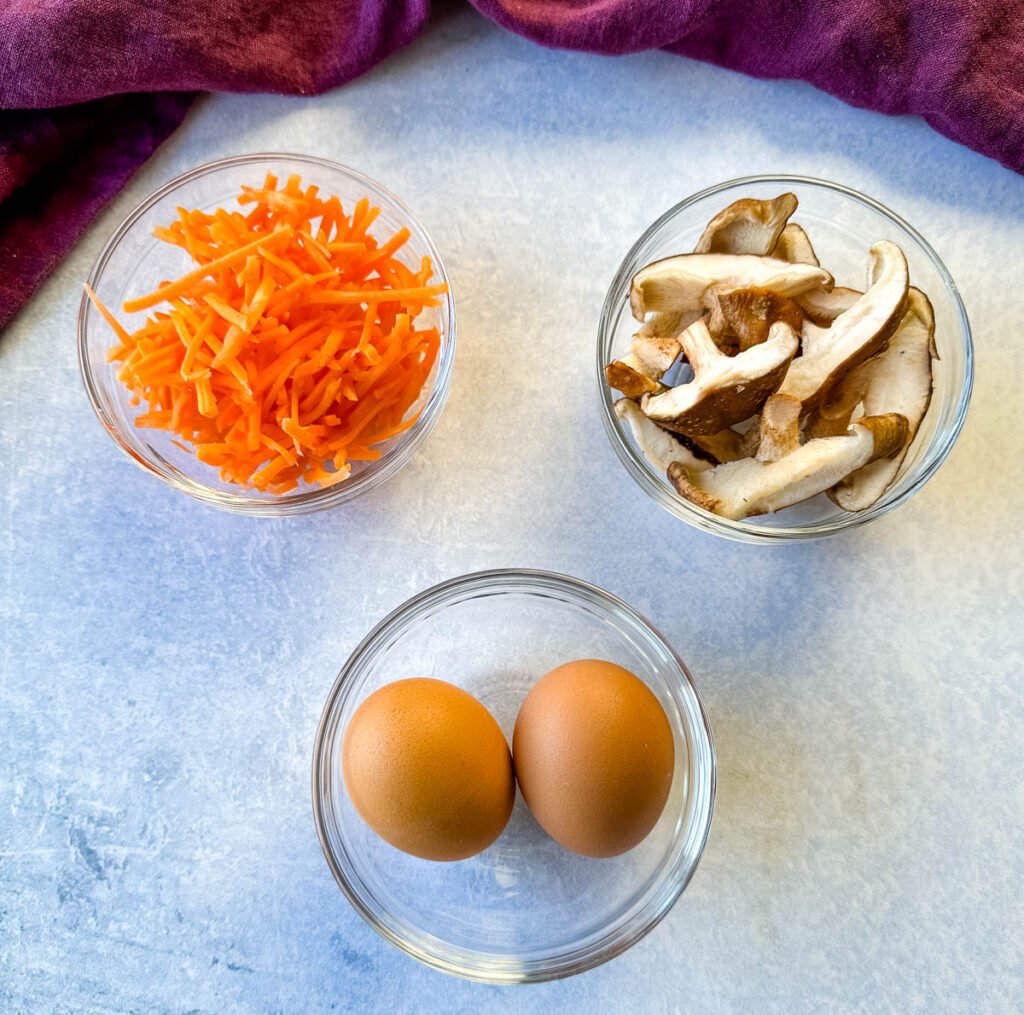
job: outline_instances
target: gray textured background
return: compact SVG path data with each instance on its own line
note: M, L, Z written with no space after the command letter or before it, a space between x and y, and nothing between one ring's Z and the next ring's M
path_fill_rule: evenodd
M1024 294L1020 281L1024 180L934 134L921 122L855 111L798 83L763 83L659 53L614 60L548 52L505 34L469 11L443 16L420 42L363 79L324 98L211 97L113 205L0 341L0 1004L3 1012L526 1011L1019 1011L1024 1005L1022 880L1020 418ZM681 903L649 938L617 961L576 979L539 987L500 990L463 983L421 967L377 938L350 909L331 879L313 831L308 790L311 743L323 700L341 662L369 626L414 591L457 573L495 565L565 570L608 587L652 617L691 665L715 726L721 771L717 815L704 861ZM908 505L867 529L823 543L775 549L733 545L693 531L653 506L625 475L600 428L591 359L600 301L621 256L651 219L683 196L723 178L761 171L799 172L841 180L890 204L924 232L957 278L975 328L979 377L964 437L939 475ZM382 181L412 204L446 255L459 305L460 341L452 399L432 439L397 479L347 509L286 521L244 520L188 502L124 460L93 417L77 375L73 331L80 283L108 234L137 200L174 174L219 156L262 149L306 151L350 163ZM651 571L638 567L637 544L658 560Z

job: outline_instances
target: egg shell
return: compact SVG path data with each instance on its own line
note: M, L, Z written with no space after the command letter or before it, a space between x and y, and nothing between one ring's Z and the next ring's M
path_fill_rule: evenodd
M467 858L487 848L501 834L511 814L515 797L515 781L508 745L494 717L476 698L450 683L430 678L412 678L391 683L374 692L358 707L346 730L342 751L343 778L347 792L358 813L379 836L402 851L428 860L451 861Z
M621 666L602 660L580 660L557 667L537 682L521 706L513 733L513 758L520 789L535 818L548 834L566 848L586 856L607 857L618 855L638 845L656 825L668 798L674 774L674 743L671 727L660 702L644 682Z

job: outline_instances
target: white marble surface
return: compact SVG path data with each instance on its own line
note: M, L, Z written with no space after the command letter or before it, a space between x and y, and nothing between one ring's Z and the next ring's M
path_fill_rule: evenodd
M0 341L0 1003L3 1012L640 1011L1019 1011L1024 1007L1022 781L1020 457L1024 298L1020 275L1024 180L934 134L921 122L856 111L799 83L763 83L659 53L614 60L546 51L503 33L469 10L443 14L415 46L354 84L322 98L210 97L114 203ZM573 980L504 990L459 982L422 967L381 941L350 909L331 879L314 834L309 801L309 753L324 697L342 660L370 625L413 592L449 575L490 566L541 566L586 577L629 599L668 634L693 669L716 731L721 772L717 813L705 859L681 903L646 940L615 962ZM976 331L978 380L966 431L943 470L910 504L865 530L821 543L772 549L730 544L691 530L651 504L623 473L600 428L591 358L600 301L619 260L646 223L683 196L723 178L761 171L794 171L837 179L884 200L924 231L958 280ZM460 341L452 399L433 437L399 478L349 508L284 522L219 514L179 496L123 459L93 417L77 375L73 331L80 282L111 229L137 200L176 173L219 156L263 149L308 151L349 163L382 180L413 205L447 256L458 301Z

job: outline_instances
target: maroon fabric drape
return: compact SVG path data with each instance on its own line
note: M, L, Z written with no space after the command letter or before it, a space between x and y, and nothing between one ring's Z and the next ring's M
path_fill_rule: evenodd
M6 324L52 270L97 213L182 120L195 94L191 93L166 93L151 95L123 95L47 112L0 111L0 330Z
M184 117L197 90L270 91L311 95L349 81L416 37L429 16L429 0L9 0L0 11L0 329L11 318L98 211ZM800 78L850 103L888 113L917 113L943 134L1024 172L1024 1L1005 0L473 0L478 9L503 26L546 46L619 54L659 47L763 78Z

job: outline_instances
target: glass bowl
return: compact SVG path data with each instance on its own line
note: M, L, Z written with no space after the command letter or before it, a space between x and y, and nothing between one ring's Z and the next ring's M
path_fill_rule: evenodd
M308 483L283 496L251 490L221 481L216 468L204 464L162 431L135 427L133 421L142 408L131 405L129 392L119 381L105 355L115 342L111 330L83 293L78 318L79 363L85 386L96 414L118 446L139 465L182 492L219 508L256 515L285 515L303 513L344 503L384 482L402 468L436 424L449 392L456 342L455 309L449 281L441 256L424 228L402 201L372 179L343 165L308 155L274 153L237 156L201 166L167 183L132 211L106 244L89 274L88 284L130 330L141 324L147 313L126 314L119 310L124 299L154 290L163 279L179 277L195 265L184 251L153 238L153 227L171 222L179 206L208 210L233 206L243 184L260 184L268 171L283 179L298 172L306 183L317 184L323 193L338 196L346 209L365 196L382 211L369 232L386 238L404 225L412 235L397 256L416 271L424 254L431 258L437 280L449 282L449 291L435 308L426 308L418 320L424 327L436 327L440 335L440 348L434 368L409 416L420 412L417 422L406 431L377 445L383 455L374 462L353 462L350 478L326 490Z
M330 692L316 737L312 775L313 808L320 843L339 886L360 915L386 939L430 966L475 980L497 983L541 981L575 974L610 959L638 941L665 916L692 877L708 835L715 791L715 754L707 718L687 668L659 633L637 612L607 592L579 580L543 571L495 570L458 577L418 594L379 623L349 657ZM382 685L409 676L430 676L450 681L475 695L494 715L509 741L518 710L528 691L541 676L561 663L591 656L619 663L644 679L664 707L674 733L677 763L670 797L657 825L638 847L614 859L588 859L561 848L540 829L518 794L511 820L497 842L477 856L455 863L436 863L407 856L378 838L356 814L341 780L341 745L347 724L362 701Z
M956 285L942 261L920 233L881 203L842 185L799 175L751 176L722 183L695 194L666 212L645 231L624 259L606 295L599 324L596 361L603 422L613 448L631 476L658 504L679 518L707 532L746 542L774 542L825 537L870 522L908 500L936 471L948 455L964 423L972 387L973 355L969 322ZM791 220L804 225L822 266L834 274L837 284L863 289L869 246L882 239L891 240L901 247L909 263L911 283L924 291L933 304L936 322L935 341L940 357L933 365L934 388L931 404L895 482L878 502L862 512L848 513L822 495L779 512L737 521L719 517L684 499L638 450L627 425L617 418L612 407L619 394L606 385L603 366L624 353L638 325L631 316L628 297L632 277L650 261L692 250L705 225L720 210L740 197L770 198L791 190L800 202Z

